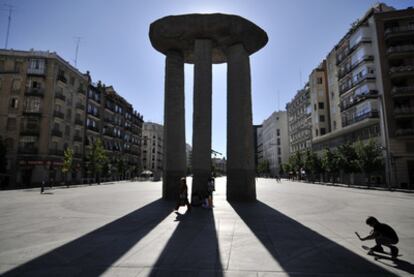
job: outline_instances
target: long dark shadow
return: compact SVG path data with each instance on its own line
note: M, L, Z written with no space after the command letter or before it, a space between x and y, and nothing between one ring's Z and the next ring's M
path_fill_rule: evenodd
M109 268L116 261L121 257L171 213L174 204L160 199L151 203L95 230L32 260L13 269L5 273L1 276L99 276Z
M329 276L344 275L373 276L398 276L384 269L380 266L370 262L335 242L325 237L263 203L258 201L253 203L239 203L233 202L229 203L249 228L273 257L290 276L296 276L306 274Z
M221 277L223 275L222 266L220 257L219 246L213 212L210 210L199 209L194 209L190 212L183 215L177 214L178 225L155 263L149 276L154 277L164 276L168 277L175 276L189 276L187 277L200 276L202 271L204 275Z

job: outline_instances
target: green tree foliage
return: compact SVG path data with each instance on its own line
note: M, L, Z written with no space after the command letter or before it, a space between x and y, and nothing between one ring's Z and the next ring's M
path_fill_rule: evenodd
M358 157L356 153L354 145L350 143L340 145L337 149L338 159L340 169L346 174L356 173L360 172L358 165Z
M303 168L304 168L306 172L306 176L307 180L314 182L316 177L320 174L321 170L321 162L317 154L312 151L308 149L304 154Z
M102 145L101 139L97 139L89 151L87 159L88 159L88 169L92 174L99 184L100 182L100 178L104 164L107 162L108 158Z
M377 172L383 170L384 164L382 153L381 149L379 144L374 141L375 140L370 139L366 144L361 141L356 142L354 146L355 147L355 151L357 158L357 165L360 170L365 174L368 179L368 186L370 186L370 181L372 173Z
M339 166L339 158L338 153L336 150L332 151L330 149L326 148L323 152L321 159L322 170L331 178L333 183L335 183L336 177L338 176L340 167Z
M259 175L270 174L270 166L268 161L266 160L265 160L260 163L259 164L257 167L257 172Z
M73 168L73 152L72 148L69 147L65 149L64 153L64 157L62 169L62 173L64 174L65 178L65 182L68 186L67 178L68 174L72 172Z
M288 163L290 164L290 168L293 173L296 177L301 178L301 170L303 167L304 166L302 154L301 152L297 151L294 155L290 156L289 159Z

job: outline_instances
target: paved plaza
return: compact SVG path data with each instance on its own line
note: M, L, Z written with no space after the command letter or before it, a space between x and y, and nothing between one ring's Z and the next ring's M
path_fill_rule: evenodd
M173 211L174 203L160 200L162 182L123 182L99 185L52 189L42 196L37 190L0 191L0 274L7 276L224 276L264 276L413 276L414 269L414 194L327 186L285 181L277 184L274 179L257 179L257 203L230 203L225 200L225 178L217 178L214 199L215 208L211 210L195 208L189 213L185 213L185 207L180 208L179 215ZM386 254L379 257L367 256L361 245L373 246L373 241L360 242L355 236L354 230L365 236L370 230L364 222L369 214L393 226L401 238L399 245L401 256L394 262Z

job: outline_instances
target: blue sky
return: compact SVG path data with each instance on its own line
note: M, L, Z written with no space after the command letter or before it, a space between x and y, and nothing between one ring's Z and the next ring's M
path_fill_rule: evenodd
M4 49L8 14L3 5L9 4L14 6L8 48L23 50L31 49L56 51L59 55L73 64L75 53L75 37L82 37L78 57L77 67L83 72L90 71L94 81L101 80L107 85L111 85L143 115L145 120L163 124L164 63L165 56L153 49L148 38L149 23L168 15L192 13L212 13L216 12L240 15L255 23L266 31L269 37L269 42L263 49L251 56L253 117L254 124L259 124L274 111L279 109L284 110L286 104L307 79L310 72L323 60L326 55L348 30L351 23L364 14L367 9L378 1L370 0L202 0L155 0L149 1L121 0L0 0L0 47ZM226 64L213 66L213 132L212 139L213 149L226 154ZM193 74L191 65L185 66L186 129L187 142L192 143L192 110ZM383 2L396 8L404 8L414 5L413 0L385 1Z

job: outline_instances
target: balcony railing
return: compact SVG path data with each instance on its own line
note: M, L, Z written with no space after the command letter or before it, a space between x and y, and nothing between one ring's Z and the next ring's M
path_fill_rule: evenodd
M54 111L54 116L59 118L64 119L64 113L60 111Z
M76 103L76 108L83 111L85 110L85 105L81 103L77 102L79 103Z
M83 121L81 119L77 118L76 118L74 123L77 125L83 126Z
M394 87L391 89L391 93L394 95L402 95L407 94L414 93L414 86L405 86L403 87Z
M43 114L42 113L41 111L31 111L25 110L24 112L23 110L23 115L28 116L35 116L39 117Z
M60 99L63 101L67 100L66 99L66 97L61 93L60 92L56 92L55 94L55 98Z
M39 136L40 132L40 130L39 126L32 128L28 128L26 127L21 129L20 131L20 135L25 136Z
M410 106L404 106L400 107L394 108L394 115L401 115L414 114L414 107Z
M83 141L82 137L78 135L75 135L73 139L74 141L81 142Z
M353 78L350 83L342 87L340 87L339 91L340 95L348 91L364 81L370 79L375 79L375 74L371 73L365 73L364 75L360 76L361 77L357 80L353 80Z
M410 32L414 31L414 26L412 25L405 25L407 26L402 26L392 27L385 29L384 34L386 38L393 34L397 34L401 33Z
M40 88L27 88L25 92L25 95L28 96L36 96L43 97L44 95L44 89Z
M88 111L87 113L90 115L95 116L93 117L99 118L100 114L99 112Z
M410 52L414 51L414 44L410 44L406 45L402 45L389 47L387 50L387 54L399 53L406 52Z
M344 50L336 55L336 65L338 65L340 64L351 54L361 45L365 43L371 43L371 39L369 38L362 38L359 42L353 45L352 47L344 49Z
M94 131L94 132L98 132L99 134L99 128L91 126L87 126L88 129Z
M67 82L67 78L63 75L58 75L57 80L62 82L66 84Z
M341 112L355 105L368 99L371 99L377 97L378 93L378 91L376 90L372 90L364 94L359 95L354 97L352 101L346 102L345 101L341 102L340 109Z
M398 136L410 136L414 135L414 130L413 128L409 128L405 129L401 128L395 131L395 135Z
M45 67L37 68L33 68L29 67L27 70L27 74L32 75L45 75L46 73L46 69Z
M30 146L32 147L19 147L18 149L18 153L21 154L37 154L38 152L38 148L34 146Z
M414 72L414 65L404 65L400 66L397 66L391 67L389 73L392 75L396 75L402 73L410 73Z
M82 154L80 153L74 153L73 156L74 158L81 159L82 158Z
M371 111L357 116L353 118L343 120L342 123L342 127L345 127L361 121L368 118L378 118L379 116L379 115L378 111Z
M52 129L52 136L58 137L62 137L63 134L60 130L56 129Z
M60 156L64 156L64 151L60 149L49 149L49 154L51 155Z
M338 79L341 79L364 62L368 61L372 61L374 60L374 56L370 55L366 55L356 61L347 68L346 68L343 70L339 70L338 75Z

